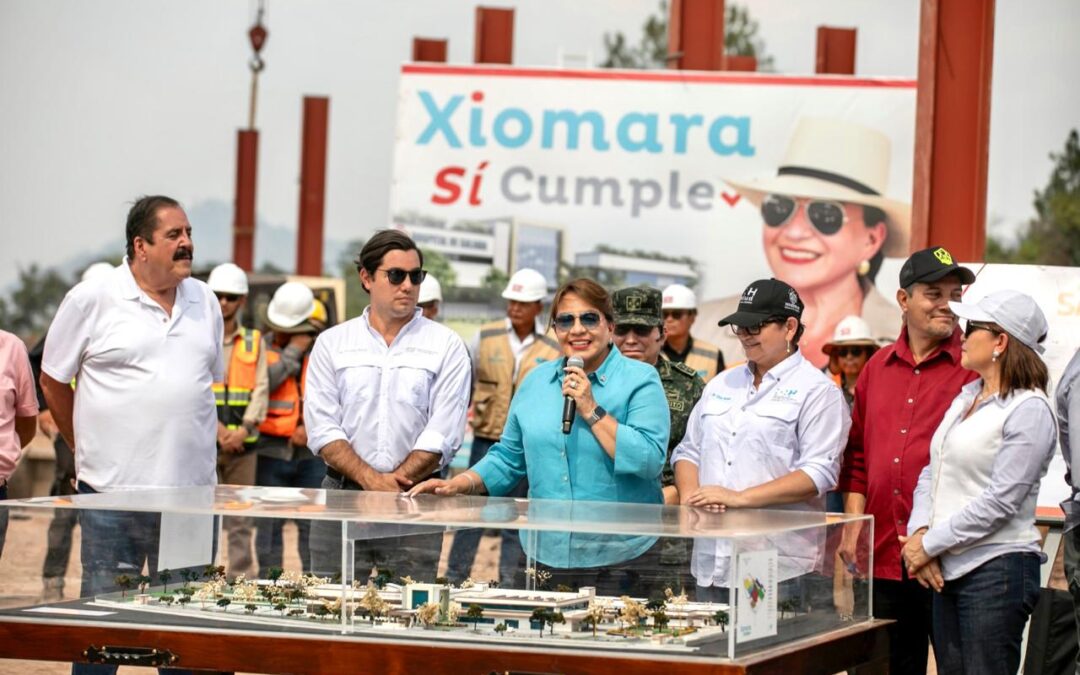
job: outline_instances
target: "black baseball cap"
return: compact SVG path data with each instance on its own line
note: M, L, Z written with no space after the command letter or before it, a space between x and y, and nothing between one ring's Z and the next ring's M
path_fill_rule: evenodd
M804 305L795 289L786 283L776 279L761 279L750 284L740 298L737 311L719 321L718 326L732 324L742 327L755 326L772 317L788 317L801 318Z
M939 280L951 274L957 275L962 284L966 285L975 282L975 274L969 269L955 263L951 254L942 247L931 247L913 253L904 263L899 274L899 283L901 288L906 288L914 283L931 283Z

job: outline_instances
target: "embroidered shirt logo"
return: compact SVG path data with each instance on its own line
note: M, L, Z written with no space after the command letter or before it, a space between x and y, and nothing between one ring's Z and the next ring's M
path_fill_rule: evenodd
M785 389L776 389L771 398L772 401L783 402L794 402L798 393L798 389L794 388L787 388Z

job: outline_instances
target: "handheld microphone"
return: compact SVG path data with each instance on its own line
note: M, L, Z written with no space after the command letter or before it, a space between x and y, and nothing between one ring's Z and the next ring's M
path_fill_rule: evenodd
M570 433L576 410L576 401L570 395L564 396L564 402L562 416L562 433L566 435ZM575 356L567 358L565 365L567 367L584 368L584 362L582 358Z

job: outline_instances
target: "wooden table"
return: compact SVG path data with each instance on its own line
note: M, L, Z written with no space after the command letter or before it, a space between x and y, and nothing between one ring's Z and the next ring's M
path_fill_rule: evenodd
M320 634L282 634L243 632L232 629L195 629L180 627L66 623L53 618L33 619L8 615L0 618L0 658L69 662L85 660L82 652L90 646L134 647L167 650L178 657L173 665L180 668L271 673L390 673L436 675L515 673L541 674L556 673L658 675L675 668L680 675L776 674L789 673L830 675L855 667L861 675L888 673L887 621L873 620L729 661L625 652L599 654L583 649L515 647L445 645L401 640L379 641L360 637Z

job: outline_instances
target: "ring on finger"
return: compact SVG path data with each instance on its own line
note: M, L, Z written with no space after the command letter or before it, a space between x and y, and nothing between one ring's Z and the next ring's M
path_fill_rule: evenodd
M569 384L570 388L576 390L577 386L577 384L576 380L571 380Z

